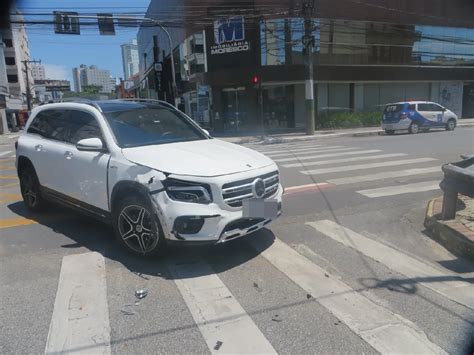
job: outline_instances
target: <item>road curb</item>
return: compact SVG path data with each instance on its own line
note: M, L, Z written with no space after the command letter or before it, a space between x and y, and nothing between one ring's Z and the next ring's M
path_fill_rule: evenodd
M452 220L444 221L440 220L441 216L442 203L443 197L438 197L429 201L426 210L424 225L431 233L431 235L434 239L456 255L460 255L474 261L474 231L472 231L457 220Z

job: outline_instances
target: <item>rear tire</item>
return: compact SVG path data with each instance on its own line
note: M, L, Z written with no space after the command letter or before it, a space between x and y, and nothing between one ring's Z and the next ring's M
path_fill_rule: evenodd
M413 134L417 134L418 133L420 128L419 127L418 123L416 122L412 122L409 128L409 133Z
M450 121L449 119L446 125L446 130L449 131L453 131L455 129L456 125L456 121L454 119L450 119Z
M116 238L121 246L131 253L142 256L150 256L158 254L165 247L164 234L157 216L150 202L138 196L128 196L120 200L116 206L113 221Z
M395 131L396 130L385 130L386 134L389 135L394 135Z
M28 165L21 169L19 174L20 186L21 194L24 202L27 209L33 212L42 212L45 208L46 202L43 198L41 194L39 181L36 174L35 170L32 166Z

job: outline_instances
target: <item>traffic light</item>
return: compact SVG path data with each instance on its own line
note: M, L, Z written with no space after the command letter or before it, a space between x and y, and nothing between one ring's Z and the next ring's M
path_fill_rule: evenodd
M261 83L261 79L258 75L254 75L252 78L251 82L254 88L256 89L260 88Z

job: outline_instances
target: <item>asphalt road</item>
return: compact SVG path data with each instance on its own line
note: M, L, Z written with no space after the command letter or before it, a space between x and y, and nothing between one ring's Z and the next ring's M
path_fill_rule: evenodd
M239 352L317 353L442 352L465 354L474 351L474 264L458 258L430 239L422 224L427 201L442 194L437 186L442 177L441 164L459 159L460 154L474 152L474 128L459 128L453 132L442 131L412 135L324 138L315 141L250 147L263 152L278 161L285 190L283 216L265 229L230 243L214 247L172 248L162 259L142 259L129 256L115 245L111 229L95 221L55 206L46 214L30 215L23 208L15 175L12 144L0 145L0 353L39 353L59 347L91 353L212 353ZM135 290L148 289L148 296L137 302ZM74 326L72 338L67 338L68 325Z

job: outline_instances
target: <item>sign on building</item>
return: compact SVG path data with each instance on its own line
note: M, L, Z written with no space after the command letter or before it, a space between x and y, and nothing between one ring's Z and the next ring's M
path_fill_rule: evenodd
M78 12L65 12L53 11L54 19L54 26L56 34L71 34L80 35L80 25L78 16Z
M244 16L231 16L233 17L221 18L215 21L214 22L214 44L210 47L211 55L216 55L230 53L249 51L250 49L250 45L245 36Z

